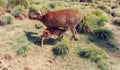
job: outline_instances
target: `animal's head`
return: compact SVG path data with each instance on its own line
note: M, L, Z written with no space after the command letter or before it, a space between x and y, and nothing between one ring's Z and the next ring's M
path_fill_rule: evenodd
M42 17L42 13L39 11L29 11L29 18L32 19L40 20Z
M41 38L48 39L50 37L51 33L50 34L49 30L44 30L43 35L42 34Z
M51 33L50 34L49 30L45 30L43 33L43 35L41 35L41 46L43 46L44 39L48 39L50 37Z

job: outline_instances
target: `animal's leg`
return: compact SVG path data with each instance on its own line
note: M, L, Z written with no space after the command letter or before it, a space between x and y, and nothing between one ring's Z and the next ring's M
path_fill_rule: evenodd
M57 39L57 40L61 40L63 38L63 34L60 34Z
M78 33L76 29L75 30L75 34L77 34Z
M71 26L70 28L72 33L73 33L72 38L71 36L71 41L74 37L75 40L75 27Z

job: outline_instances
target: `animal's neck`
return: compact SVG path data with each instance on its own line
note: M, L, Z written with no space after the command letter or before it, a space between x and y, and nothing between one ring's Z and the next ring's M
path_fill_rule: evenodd
M37 20L42 21L42 17L43 16L39 15L37 16Z

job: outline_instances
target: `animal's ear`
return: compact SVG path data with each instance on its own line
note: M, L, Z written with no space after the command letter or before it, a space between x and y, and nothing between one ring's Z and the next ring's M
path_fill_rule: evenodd
M37 10L39 11L37 11L40 16L43 16L41 12L42 11Z

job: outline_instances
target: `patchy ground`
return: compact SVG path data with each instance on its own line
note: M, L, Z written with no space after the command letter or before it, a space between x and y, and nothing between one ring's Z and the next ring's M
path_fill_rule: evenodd
M68 56L63 59L59 57L55 57L52 52L52 48L55 46L50 41L45 44L44 47L40 47L40 42L38 38L41 34L44 28L38 30L33 26L37 23L39 23L39 21L30 20L27 18L23 19L25 20L20 20L14 19L13 23L12 24L0 27L0 69L3 70L7 69L10 70L99 70L99 69L95 63L89 61L89 60L81 58L74 54L75 50L73 49L78 49L75 47L79 45L82 46L91 45L92 43L89 44L84 38L86 37L82 35L80 35L80 41L78 42L74 42L72 50ZM109 70L120 70L120 50L114 51L116 52L112 52L108 50L110 48L105 48L107 52L112 57L113 61L111 62L112 66L109 66ZM108 29L113 31L114 35L112 42L120 49L120 27L115 27L117 26L112 25L109 23L107 23L105 27ZM17 55L17 50L23 46L28 46L29 48L29 50L25 53L22 55ZM71 34L69 32L65 35L71 36Z

